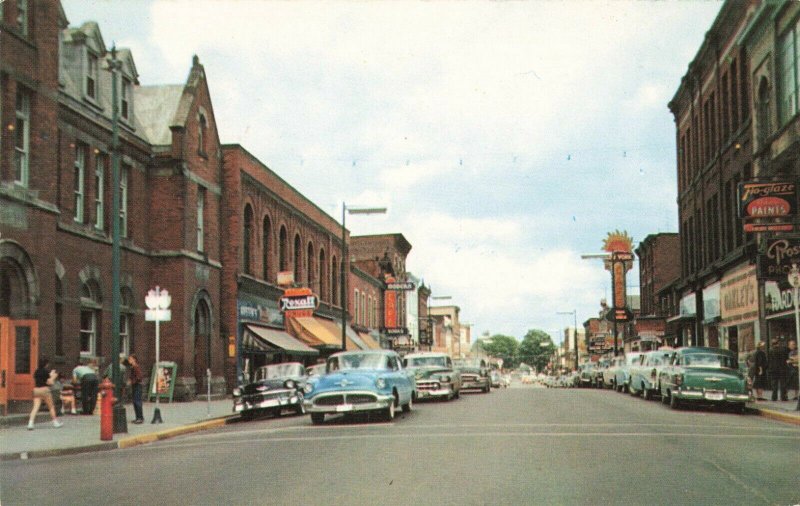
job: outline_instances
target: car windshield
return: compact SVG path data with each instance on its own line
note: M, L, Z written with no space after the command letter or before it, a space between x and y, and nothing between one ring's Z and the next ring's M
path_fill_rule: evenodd
M709 353L707 354L692 354L683 356L681 360L681 365L692 367L706 367L729 368L734 368L734 362L732 357L726 355Z
M287 363L283 364L271 365L259 368L256 372L255 380L258 381L268 379L276 379L290 377L299 377L304 375L304 369L302 365L298 363Z
M311 366L307 368L307 373L309 376L316 375L324 375L326 371L326 365L324 364L320 364L312 366Z
M359 353L357 354L349 354L336 356L331 358L328 363L328 367L329 371L342 370L371 369L387 369L387 360L385 355L373 353Z
M407 363L408 367L414 367L437 366L446 367L447 363L446 364L447 359L443 356L427 356L423 357L414 357L408 358Z

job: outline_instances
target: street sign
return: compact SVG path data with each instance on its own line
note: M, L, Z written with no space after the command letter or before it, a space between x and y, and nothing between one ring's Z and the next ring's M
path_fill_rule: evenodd
M413 291L415 288L415 284L412 282L387 282L387 290L400 291Z
M145 321L171 321L171 309L145 309Z
M393 328L386 328L382 330L386 336L395 337L405 336L409 335L408 329L405 327L397 327Z
M612 252L612 262L633 261L634 257L633 253L629 252Z

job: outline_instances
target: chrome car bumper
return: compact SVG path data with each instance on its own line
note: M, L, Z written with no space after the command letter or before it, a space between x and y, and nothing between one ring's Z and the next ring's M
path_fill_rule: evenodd
M264 394L254 394L242 397L234 398L234 402L233 411L237 413L257 409L270 409L297 406L303 401L302 397L294 390L287 390L276 390L267 392Z
M304 404L307 412L312 413L342 413L379 410L388 408L390 403L395 401L393 395L383 395L368 391L349 391L343 392L331 392L321 393L312 397L311 399L305 399ZM368 397L372 399L364 401Z
M723 390L694 390L680 389L671 394L682 400L700 400L714 402L746 402L751 400L751 396L747 394L729 393Z
M483 389L491 385L488 381L470 381L466 382L462 382L461 388L462 390L473 389Z
M453 390L449 388L441 388L437 389L418 389L417 394L417 398L422 399L436 397L445 397L453 394Z

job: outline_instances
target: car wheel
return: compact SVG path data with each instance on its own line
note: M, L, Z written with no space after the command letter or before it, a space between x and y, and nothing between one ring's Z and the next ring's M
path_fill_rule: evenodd
M671 409L676 409L674 410L680 409L681 405L680 400L674 395L670 395L670 399L669 404Z
M459 399L460 397L460 389L455 391L454 396L455 399Z
M392 421L395 417L395 409L396 399L391 402L390 402L388 407L385 409L384 414L384 418L388 421Z
M744 403L734 403L731 408L734 413L742 415L746 413L746 404Z
M490 391L490 387L488 385L483 389L483 393L489 393Z
M650 390L643 385L642 386L642 398L645 400L651 400L652 397L651 394Z
M402 411L405 413L408 413L412 411L413 407L413 395L412 395L407 404L402 407Z
M311 413L311 420L313 424L318 425L323 423L324 419L324 413Z
M664 393L662 390L661 397L661 403L665 405L669 404L670 400L670 396L668 393Z
M301 401L296 408L295 412L296 412L297 415L305 415L306 413L306 409L304 403Z

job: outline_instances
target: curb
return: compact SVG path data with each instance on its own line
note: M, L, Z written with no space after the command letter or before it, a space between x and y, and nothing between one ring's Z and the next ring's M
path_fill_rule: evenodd
M763 417L788 423L796 425L800 425L800 414L792 414L784 412L774 410L759 408L748 408L754 411L758 415Z
M118 449L130 448L160 440L164 440L181 435L220 427L239 419L239 415L226 415L221 417L177 427L161 431L125 438L119 440L84 446L55 449L0 454L0 461L27 460L36 458L73 455L77 454Z

